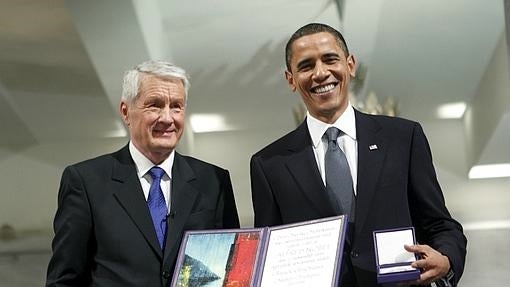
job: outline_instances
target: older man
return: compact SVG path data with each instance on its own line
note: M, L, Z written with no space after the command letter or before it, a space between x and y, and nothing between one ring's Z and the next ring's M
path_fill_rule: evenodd
M58 207L54 222L53 254L48 269L46 286L138 286L167 286L171 278L181 239L184 231L193 229L238 228L239 224L229 173L225 170L197 159L179 154L175 149L183 133L187 95L189 83L184 70L169 63L158 61L147 61L126 72L124 79L122 98L120 104L120 114L130 133L130 142L118 151L69 166L63 172L58 198Z

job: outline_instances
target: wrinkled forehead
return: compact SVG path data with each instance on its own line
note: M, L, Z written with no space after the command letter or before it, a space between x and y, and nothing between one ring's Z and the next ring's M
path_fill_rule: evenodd
M139 85L141 89L142 85L147 85L147 83L155 83L160 82L162 83L167 82L175 84L183 88L184 90L184 80L181 79L176 77L170 76L164 76L146 73L143 72L139 75L141 75L139 79Z
M156 75L147 74L143 74L140 78L138 93L136 98L145 97L145 96L154 95L168 96L172 99L176 99L180 98L185 99L186 95L183 80L175 77L162 76Z

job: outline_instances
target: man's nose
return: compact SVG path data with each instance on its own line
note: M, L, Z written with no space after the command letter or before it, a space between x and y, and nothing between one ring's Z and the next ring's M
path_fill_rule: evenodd
M174 121L173 117L174 113L173 109L169 107L166 107L160 110L160 112L159 117L160 121L164 122L171 123Z
M321 62L318 62L315 67L313 74L313 80L317 82L321 82L328 78L330 74L330 72L328 66Z

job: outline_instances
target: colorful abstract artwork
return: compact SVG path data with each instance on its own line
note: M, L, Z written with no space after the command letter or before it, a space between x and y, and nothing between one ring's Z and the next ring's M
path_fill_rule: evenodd
M255 263L260 241L260 231L240 231L236 232L219 232L190 234L185 238L184 257L181 264L178 264L179 272L176 286L183 287L247 287L251 286L255 269Z

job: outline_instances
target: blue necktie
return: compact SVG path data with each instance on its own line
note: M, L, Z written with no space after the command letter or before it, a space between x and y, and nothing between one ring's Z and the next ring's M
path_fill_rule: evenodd
M336 209L337 212L341 214L348 214L350 222L354 222L354 197L353 184L349 166L345 155L338 145L337 139L341 131L335 127L331 127L325 132L325 136L328 141L328 147L325 156L325 168L326 188L331 201Z
M155 166L150 169L149 172L153 180L151 184L148 197L147 202L155 229L156 233L161 248L163 250L166 231L166 219L168 211L164 196L161 189L160 185L161 179L165 172L164 170L160 168Z

